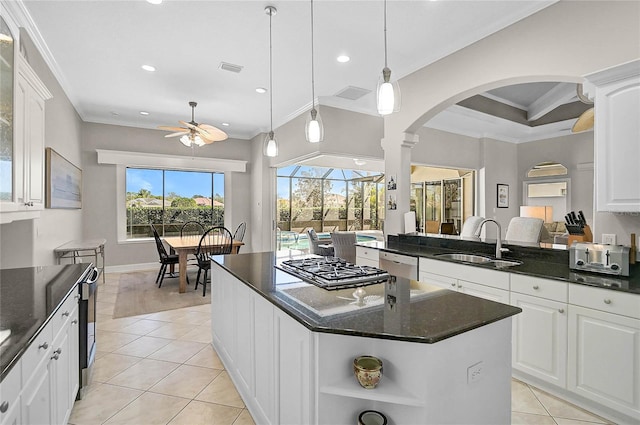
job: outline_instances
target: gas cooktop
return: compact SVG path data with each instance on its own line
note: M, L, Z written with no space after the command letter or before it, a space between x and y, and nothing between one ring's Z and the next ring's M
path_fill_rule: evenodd
M370 266L362 266L349 263L342 259L335 257L310 257L310 258L287 260L276 266L276 267L302 279L307 282L328 290L332 290L356 287L380 283L385 282L390 276L386 271Z

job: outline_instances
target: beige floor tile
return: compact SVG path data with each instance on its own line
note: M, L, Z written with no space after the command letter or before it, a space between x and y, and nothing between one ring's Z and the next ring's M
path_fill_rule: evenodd
M251 415L247 409L243 409L241 413L233 424L234 425L255 425L255 423Z
M209 320L211 316L210 313L194 311L184 311L181 317L176 318L176 323L181 323L195 325L199 325Z
M181 365L155 385L149 389L149 391L163 394L192 399L199 393L223 371L214 369L185 365Z
M96 312L97 314L101 314L113 316L114 309L115 305L114 303L103 303L97 302L96 305Z
M164 338L177 339L193 330L193 326L192 325L167 322L158 322L163 324L163 326L147 334L148 336L159 337Z
M222 425L229 425L234 424L236 419L241 411L241 409L193 400L169 423L172 425L207 425L211 424Z
M114 285L103 285L98 288L98 297L102 300L104 295L117 295L118 291L118 286ZM114 300L111 302L115 302L115 298Z
M108 352L100 351L96 350L95 359L96 360L97 360L102 357L110 353Z
M226 371L222 371L195 399L197 400L220 404L233 407L244 408L245 406L233 383L228 375Z
M511 423L513 425L556 425L556 424L553 418L547 415L539 415L526 413L512 412L512 416Z
M112 378L123 371L137 363L142 359L138 357L127 356L118 354L109 353L95 361L92 379L96 382L105 382Z
M171 339L148 337L150 336L143 336L114 351L114 353L140 357L147 357L156 351L172 342Z
M179 366L179 364L170 362L148 359L143 359L112 378L107 383L142 390L147 390L167 376Z
M591 414L586 411L575 406L538 389L532 387L532 390L536 396L552 417L580 420L590 422L603 423L607 422L596 416Z
M107 384L92 384L90 389L85 395L83 399L75 402L69 421L70 424L78 425L91 424L101 424L134 400L142 394L142 391L114 386Z
M139 338L139 335L130 334L118 332L100 330L96 332L96 339L97 349L100 349L101 351L112 352L126 345Z
M210 344L212 340L211 330L209 326L197 326L194 328L192 330L178 339L198 342Z
M132 317L113 318L109 315L97 315L96 322L96 326L98 330L115 331L120 331L124 328L131 325L140 320L140 319Z
M150 355L149 358L174 362L179 363L183 363L192 357L206 346L206 344L196 342L188 341L174 340L169 344Z
M164 326L165 322L146 319L141 319L121 329L121 332L134 334L141 335L146 335Z
M600 422L583 421L557 417L554 417L555 422L559 425L590 425L599 424ZM608 421L605 423L609 423Z
M132 402L106 422L108 424L118 424L129 425L133 424L156 425L154 424L162 425L166 424L182 410L189 402L189 400L181 398L146 392Z
M192 311L209 313L210 315L211 311L211 304L203 304L201 305L190 307L185 308L185 310Z
M512 400L512 404L511 408L513 412L527 413L531 414L548 415L548 413L544 407L537 398L527 384L516 380L512 380L511 388Z
M175 309L173 310L168 310L150 314L148 318L151 320L156 320L174 323L186 313L183 309Z
M224 370L224 366L217 354L210 344L206 346L199 352L185 362L187 364L197 366L217 369Z
M103 291L100 295L99 297L102 303L103 302L109 303L113 303L115 304L117 296L117 292L109 292Z

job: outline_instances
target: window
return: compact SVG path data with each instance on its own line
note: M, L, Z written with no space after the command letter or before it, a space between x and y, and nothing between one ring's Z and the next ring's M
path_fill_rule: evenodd
M161 236L170 236L179 235L181 226L188 221L196 221L203 224L205 228L224 224L224 174L220 173L170 170L134 168L126 168L126 231L127 239L147 238L152 236L150 225L154 225Z

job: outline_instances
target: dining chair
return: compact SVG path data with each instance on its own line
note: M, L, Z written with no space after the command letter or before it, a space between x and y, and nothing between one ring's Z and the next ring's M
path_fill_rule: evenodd
M154 225L150 224L154 236L161 266L155 282L160 289L168 265L175 265L179 264L179 258L177 254L168 254L160 237Z
M510 221L507 228L505 239L512 242L520 242L537 243L539 242L544 221L540 218L524 217L513 217Z
M436 234L439 233L440 225L440 221L434 220L427 220L426 223L426 233Z
M203 225L196 221L186 221L182 226L180 232L180 236L187 236L200 235L204 234L205 230Z
M356 260L356 249L355 245L357 240L355 232L336 232L331 234L331 238L334 249L334 256L342 259L350 263L355 264Z
M236 241L242 242L245 234L246 228L246 222L241 222L237 227L233 235L233 240ZM239 253L240 247L241 246L238 246L236 252L237 253Z
M460 233L460 237L474 237L477 230L480 224L484 219L484 217L478 216L470 216L465 220Z
M203 296L206 296L206 283L211 264L210 256L214 255L231 254L232 250L233 238L229 230L222 226L217 226L207 230L202 236L200 240L195 254L198 261L199 268L194 289L197 290L201 275L204 270L204 276L202 284L203 288Z
M454 223L441 223L440 226L439 233L442 234L455 235L457 234Z
M320 242L317 234L314 229L308 229L307 232L309 243L310 251L312 254L324 256L334 256L334 247L320 247Z

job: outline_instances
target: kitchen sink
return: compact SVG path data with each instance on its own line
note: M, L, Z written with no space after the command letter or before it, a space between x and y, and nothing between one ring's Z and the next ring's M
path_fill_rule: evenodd
M444 253L434 255L439 258L447 259L469 263L483 264L491 262L492 260L491 258L479 255L472 254L454 253Z
M481 264L489 264L493 265L497 268L504 268L516 266L524 264L520 261L514 260L493 259L480 255L474 254L456 253L444 253L440 254L436 254L435 257L446 259L468 263Z

